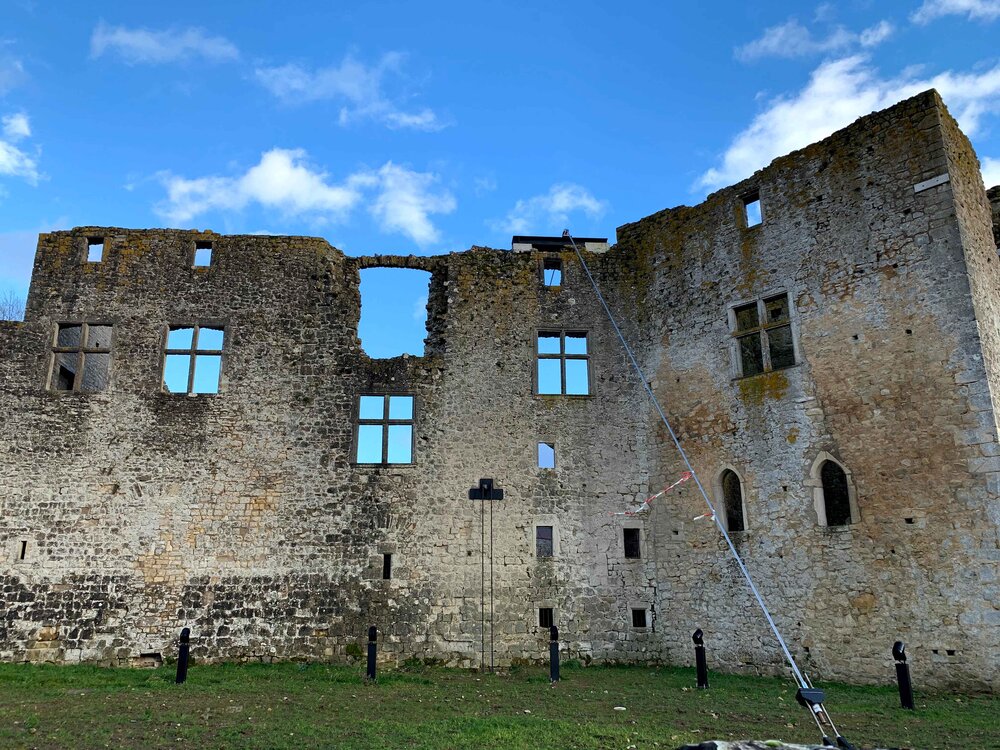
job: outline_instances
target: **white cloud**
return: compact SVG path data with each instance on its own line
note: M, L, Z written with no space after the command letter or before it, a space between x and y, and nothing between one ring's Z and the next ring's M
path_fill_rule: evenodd
M27 116L23 113L16 113L16 114L5 116L0 119L4 136L12 141L18 141L31 135L30 124Z
M0 118L2 126L3 139L0 139L0 176L21 177L31 184L36 184L40 178L36 158L14 144L30 135L30 126L27 116L22 113L17 113Z
M965 15L971 20L993 21L1000 16L1000 0L925 0L920 8L910 16L914 23L926 24L938 18L950 15Z
M779 156L821 139L868 113L891 105L930 88L937 89L964 130L970 136L975 134L986 114L1000 111L1000 64L981 73L956 73L949 71L930 77L919 77L915 69L909 69L896 78L882 79L865 55L855 55L824 63L815 70L805 88L795 94L774 98L731 143L721 158L720 164L707 170L696 182L695 188L718 188L741 180Z
M839 26L834 28L823 38L814 37L812 31L793 18L781 24L767 28L761 37L735 49L737 59L747 62L766 57L795 58L843 50L853 46L873 47L888 38L894 31L892 24L884 20L857 34Z
M519 200L502 221L492 223L494 229L515 234L525 234L530 232L541 231L552 233L562 230L569 222L570 214L580 212L593 219L601 216L607 208L606 202L597 199L587 190L581 186L570 183L554 184L547 193Z
M253 204L294 216L307 216L318 222L343 222L364 202L369 201L369 210L384 231L404 233L420 245L438 239L438 231L429 218L431 214L450 213L455 207L455 200L447 191L435 193L431 189L437 178L434 174L417 172L389 162L377 170L362 170L348 176L339 183L331 181L328 174L309 166L304 150L275 148L262 154L260 161L240 176L208 176L189 179L169 173L161 173L159 177L167 192L166 200L153 208L161 217L177 225L187 225L195 218L210 211L239 211Z
M428 295L422 295L415 300L412 312L412 319L415 321L424 321L427 317L427 312L426 308L428 301Z
M981 159L981 169L984 182L986 188L990 188L995 186L1000 185L1000 158L985 157Z
M431 108L425 108L412 112L403 111L383 92L386 74L401 74L404 55L395 52L384 55L377 64L369 66L348 55L336 66L311 70L295 64L288 64L276 67L260 67L255 70L256 79L265 89L284 102L294 104L325 100L342 102L338 120L342 126L356 120L375 119L394 129L409 128L428 131L438 130L445 126Z
M123 26L111 26L102 21L95 28L91 37L91 56L97 58L107 53L116 53L128 64L147 63L151 64L176 62L198 58L213 61L235 60L239 58L239 52L235 45L223 37L210 35L202 29L191 27L182 29L174 28L158 31L141 28L130 29Z
M20 60L7 57L0 57L0 95L3 95L24 81L28 77Z

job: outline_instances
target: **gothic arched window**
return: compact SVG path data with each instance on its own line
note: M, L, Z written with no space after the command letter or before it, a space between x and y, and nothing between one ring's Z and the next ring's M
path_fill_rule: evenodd
M721 484L727 529L729 532L744 531L746 527L743 509L743 500L741 482L739 477L734 471L727 469L722 473Z

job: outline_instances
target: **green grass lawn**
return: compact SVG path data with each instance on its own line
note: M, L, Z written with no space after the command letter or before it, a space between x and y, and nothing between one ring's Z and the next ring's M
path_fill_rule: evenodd
M438 668L384 671L374 686L362 682L363 667L302 664L192 666L187 684L175 686L173 669L135 670L0 664L0 748L306 748L531 748L674 748L686 742L714 739L771 738L813 743L819 738L810 717L796 703L790 681L711 674L711 690L696 691L693 669L624 667L564 668L564 680L552 688L542 668L518 668L497 676ZM1000 748L1000 700L992 697L917 693L917 711L901 711L894 688L828 685L828 705L843 733L858 746L930 748Z

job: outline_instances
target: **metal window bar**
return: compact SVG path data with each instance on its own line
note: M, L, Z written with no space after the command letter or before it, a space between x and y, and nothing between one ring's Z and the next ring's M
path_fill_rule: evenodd
M180 355L188 357L188 377L186 389L182 395L194 393L196 362L196 356L220 356L220 381L219 385L221 388L221 359L224 355L225 338L223 340L223 348L217 349L199 349L199 338L202 328L217 331L222 331L225 337L225 327L220 325L203 325L199 324L187 325L176 324L168 327L164 349L162 385L165 385L167 357ZM172 331L185 329L192 328L192 339L190 348L169 348L169 336Z
M369 393L359 395L357 426L355 430L355 456L357 457L358 445L360 438L360 427L368 425L381 427L381 459L379 463L359 462L367 465L379 465L383 466L396 465L412 465L415 441L415 431L413 427L415 419L415 398L410 394L375 394ZM389 462L389 427L396 426L411 426L410 439L410 460L406 462ZM361 400L365 397L379 397L383 398L382 417L378 419L360 417ZM390 400L394 397L411 398L411 417L407 419L394 419L390 417Z

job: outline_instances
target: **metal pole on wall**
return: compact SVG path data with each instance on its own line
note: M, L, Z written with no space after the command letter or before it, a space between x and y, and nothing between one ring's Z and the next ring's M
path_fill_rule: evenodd
M493 479L485 478L479 480L479 486L469 489L469 500L478 500L491 503L490 522L490 621L491 631L490 635L491 651L490 667L492 672L494 665L494 642L493 627L494 617L493 594L493 519L492 502L504 499L504 490L494 487ZM480 669L485 668L485 651L486 635L485 631L486 615L486 598L485 585L486 581L485 560L485 506L481 505L480 519L481 523L481 656Z

